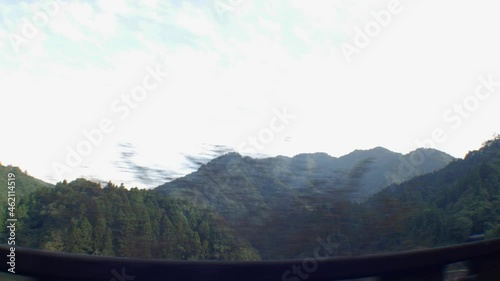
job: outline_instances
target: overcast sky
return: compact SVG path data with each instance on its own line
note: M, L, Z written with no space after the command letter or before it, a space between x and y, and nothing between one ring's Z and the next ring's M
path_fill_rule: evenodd
M293 0L289 1L257 0L109 1L14 1L0 0L0 83L1 105L0 162L19 166L34 176L53 183L65 178L71 180L81 176L149 188L162 183L158 180L146 184L137 180L116 163L124 160L122 152L128 149L128 160L137 166L186 173L184 155L196 155L216 146L232 149L247 155L293 155L306 152L324 152L338 157L354 150L382 146L397 152L407 153L423 145L432 146L460 158L500 131L500 47L498 1L387 1ZM418 143L434 137L433 143Z

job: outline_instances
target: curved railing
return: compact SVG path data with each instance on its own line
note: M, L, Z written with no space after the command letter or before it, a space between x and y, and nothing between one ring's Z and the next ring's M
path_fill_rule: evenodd
M320 260L314 258L301 260L244 262L222 261L178 261L111 257L91 256L50 252L19 247L15 247L15 276L26 276L41 281L78 281L90 280L115 281L159 281L163 280L174 281L190 281L194 280L215 281L242 281L246 280L257 281L325 281L372 277L376 280L393 281L416 280L434 281L441 280L471 280L500 281L500 238L482 241L446 247L387 254L368 255L357 257L343 257ZM445 270L448 264L466 262L468 269L461 269L456 277L450 277ZM10 246L0 245L0 254L6 261L10 251ZM7 273L12 264L4 262L0 265L1 270ZM10 280L8 275L2 274L0 280ZM466 274L468 279L462 279Z

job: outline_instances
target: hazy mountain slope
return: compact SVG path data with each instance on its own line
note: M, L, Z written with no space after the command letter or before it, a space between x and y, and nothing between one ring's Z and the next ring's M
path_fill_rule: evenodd
M272 158L256 159L242 156L236 153L230 153L217 158L200 167L198 171L160 186L156 189L201 203L206 203L221 208L226 204L235 205L228 210L232 210L241 203L259 201L259 208L275 207L277 206L286 207L286 202L292 201L301 196L316 192L327 192L340 187L348 183L349 172L363 161L367 161L366 170L359 178L358 191L352 194L350 200L364 200L381 189L393 183L398 183L418 175L427 173L442 168L451 162L454 158L442 152L435 150L419 162L413 161L416 165L412 165L410 160L413 154L417 154L425 150L419 150L406 155L395 153L383 148L378 147L370 150L358 150L339 158L332 157L324 153L300 154L292 158L280 156Z
M290 226L276 227L278 222L284 221L294 214L304 214L335 202L348 201L362 201L396 180L405 179L431 171L435 168L444 166L454 159L450 155L437 151L424 159L422 163L407 171L402 169L411 155L403 155L381 148L368 150L358 150L339 158L332 157L324 153L302 154L290 158L281 156L271 158L257 159L242 156L236 153L230 153L217 158L200 167L198 171L160 186L156 189L177 198L182 198L198 204L211 206L234 226L241 235L249 240L261 251L268 249L274 242L271 237L281 237L285 231L289 231ZM297 227L304 227L307 223L306 214L302 223L297 221ZM261 234L267 232L269 241L265 242ZM264 253L262 258L277 257Z

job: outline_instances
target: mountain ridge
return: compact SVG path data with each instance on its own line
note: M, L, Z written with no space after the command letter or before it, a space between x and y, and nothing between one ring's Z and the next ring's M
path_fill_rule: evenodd
M456 159L443 152L433 153L423 159L421 164L408 171L401 172L402 163L410 161L411 154L405 155L380 148L363 151L359 150L338 158L332 157L325 153L305 153L290 157L281 156L256 159L233 152L222 155L201 166L198 170L190 174L159 186L155 190L172 197L184 199L201 206L208 206L214 209L247 239L254 244L258 244L258 231L264 231L265 226L286 218L291 214L309 212L321 208L327 202L337 202L345 200L353 202L362 202L388 185L409 179L415 176L427 173L444 167ZM260 245L261 250L267 246Z
M419 174L424 174L442 168L456 159L450 155L435 149L423 148L419 148L406 154L391 151L385 148L379 146L366 150L356 150L343 156L337 157L331 156L325 152L305 153L301 153L291 157L280 155L274 157L258 158L254 158L242 155L236 152L231 152L224 154L212 159L205 164L201 165L198 170L161 185L155 188L159 190L165 190L168 186L173 185L177 182L189 179L195 175L198 171L207 171L208 167L212 168L212 177L215 173L224 172L220 168L233 170L226 176L229 177L242 165L256 165L254 166L268 165L278 171L285 166L292 169L289 171L292 175L300 169L309 170L313 170L313 168L319 168L326 169L321 165L330 165L327 169L331 172L339 172L346 171L353 168L356 164L368 158L374 158L379 162L375 164L392 165L382 174L387 183L382 183L380 178L377 179L379 186L372 190L369 195L375 193L384 187L398 181L401 182ZM410 162L409 158L414 154L423 151L429 151L433 153L424 153L426 156L422 163L417 165L413 165L414 171L408 175L400 175L397 178L389 173L397 173L397 165L404 161ZM363 199L370 197L363 194ZM385 155L391 159L384 159Z
M478 150L469 152L464 159L455 159L441 169L413 177L401 183L393 183L372 195L366 201L357 202L350 197L364 185L362 178L375 170L374 166L405 156L380 148L356 152L344 158L352 166L322 179L322 165L339 160L324 154L303 154L293 158L279 157L256 159L234 153L225 154L202 165L197 172L178 179L178 186L170 191L127 189L123 186L117 187L110 182L105 187L82 179L57 184L55 188L41 188L20 199L20 231L25 234L19 241L23 244L42 249L90 254L115 254L120 256L171 257L178 259L284 259L309 257L320 238L331 246L329 257L348 256L434 247L462 243L471 235L483 233L489 238L500 236L500 136L486 143ZM419 151L429 162L447 156L432 150L416 150L413 161L428 169L433 165L418 160ZM144 247L151 242L169 247ZM48 235L40 237L41 231Z

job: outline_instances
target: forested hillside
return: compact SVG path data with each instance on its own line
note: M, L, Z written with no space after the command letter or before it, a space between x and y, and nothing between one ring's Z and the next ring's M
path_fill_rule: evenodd
M27 171L23 171L18 167L13 166L9 165L4 167L1 163L0 166L0 186L2 187L2 191L0 195L0 205L3 209L0 213L0 226L3 231L6 218L4 210L7 208L7 188L7 184L8 174L11 173L15 174L15 184L20 188L15 188L15 193L17 197L23 196L28 194L40 188L45 187L52 187L52 185L35 178L28 175Z
M233 260L259 259L257 252L247 243L238 237L224 221L216 214L207 209L198 208L184 201L168 198L153 191L139 190L135 188L128 190L123 186L118 187L110 183L103 188L98 184L82 179L78 179L69 183L59 183L53 188L41 188L22 198L17 209L18 222L16 229L18 237L15 245L64 252L79 253L93 255L101 255L189 260L198 259Z
M324 235L332 225L332 215L327 208L345 208L359 205L353 202L362 201L391 183L398 182L445 167L454 158L438 150L420 149L405 155L395 153L381 147L368 150L358 150L338 158L332 157L325 153L301 154L291 158L281 156L263 159L255 159L231 153L219 157L200 167L198 171L156 188L175 198L182 198L199 205L211 206L259 250L262 257L271 259L301 256L303 251L307 252L309 240L314 242L318 234ZM419 153L427 155L420 165L415 165L408 169L410 158ZM278 246L286 242L286 247Z
M238 155L227 155L204 166L196 173L172 183L162 186L161 191L173 186L171 195L189 199L199 203L207 202L219 211L246 238L257 248L263 259L278 259L310 256L319 239L332 241L332 256L353 255L431 247L464 242L469 235L485 233L490 237L497 235L500 215L500 203L498 199L500 192L498 164L500 160L499 147L500 140L496 138L485 143L479 151L470 152L465 159L453 161L444 169L420 176L398 185L394 184L380 192L363 204L352 201L352 195L358 193L364 179L373 169L382 170L374 164L373 157L359 157L362 152L355 152L349 156L355 164L333 181L329 189L320 187L324 184L318 176L316 181L303 181L304 189L285 187L295 177L280 165L274 167L255 160L245 159ZM310 174L322 174L321 161L317 160L302 167ZM317 159L329 159L323 155L315 155ZM259 168L261 172L249 172ZM274 178L268 173L276 173Z
M417 177L400 185L391 186L373 197L365 206L374 209L383 208L383 202L390 200L404 206L409 210L409 217L405 224L405 232L392 241L395 249L417 245L426 247L451 244L463 242L469 235L485 233L487 237L500 236L500 137L486 142L480 150L471 152L462 160L455 161L445 168L437 172Z
M289 256L299 257L308 255L317 238L329 238L332 245L332 255L356 255L417 249L464 243L470 235L485 234L487 238L500 237L500 138L496 138L486 142L480 150L471 152L462 160L454 161L442 170L416 177L399 185L391 185L362 204L353 203L339 198L335 200L324 201L322 206L313 210L299 210L281 220L287 223L269 224L270 229L277 228L277 232L286 233ZM277 253L269 250L261 253L264 259ZM302 247L306 242L310 242L308 247ZM272 245L276 238L267 245Z
M465 242L470 235L485 233L487 238L500 236L500 137L484 142L482 149L470 152L463 160L455 160L441 170L415 177L403 183L390 185L364 202L352 201L352 194L358 192L363 183L361 179L374 169L374 158L353 157L351 168L341 173L331 188L323 188L325 183L316 181L300 182L298 177L286 176L293 165L312 163L301 159L285 167L281 165L270 171L266 163L232 154L225 155L202 167L195 173L178 181L177 192L165 192L164 188L153 190L128 189L109 183L104 187L84 179L59 183L54 187L39 187L19 197L16 213L18 220L16 245L57 251L97 255L195 260L202 259L229 260L283 259L311 257L319 244L323 247L323 256L349 256L441 246ZM316 155L315 165L306 171L311 174L321 170L319 159L327 160L324 156ZM286 159L276 158L277 162L285 163Z

